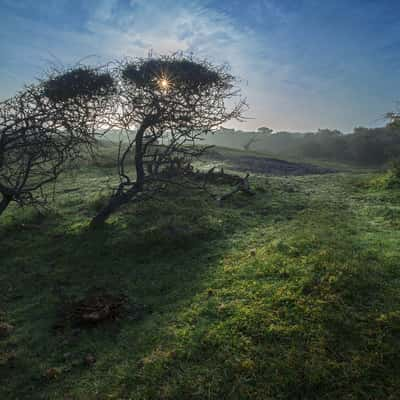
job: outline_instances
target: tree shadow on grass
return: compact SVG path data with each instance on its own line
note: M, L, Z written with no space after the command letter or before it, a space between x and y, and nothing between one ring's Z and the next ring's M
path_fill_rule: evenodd
M210 207L205 200L192 199L180 204L174 199L164 204L148 204L142 208L129 208L99 231L89 231L84 223L71 225L55 216L38 220L32 217L14 221L2 227L0 249L2 259L1 278L2 307L15 326L15 334L1 343L1 349L14 349L17 356L12 364L0 365L1 375L9 382L0 391L6 396L17 396L30 399L41 398L42 393L51 393L50 398L62 398L57 388L61 386L91 392L88 388L95 380L100 385L105 368L115 368L115 362L124 362L127 350L133 351L133 359L140 359L159 341L157 325L164 324L176 310L188 303L195 293L204 290L202 279L210 269L215 268L228 245L225 239L236 230L245 229L248 220L239 221L240 209ZM52 329L60 306L67 299L81 298L89 289L103 288L112 293L124 293L130 302L144 304L150 312L138 321L120 321L117 328L110 326L99 326L89 330L71 331L57 335ZM87 354L96 354L97 364L90 370L82 361ZM55 368L57 372L51 378L45 375L48 368Z
M94 231L87 230L87 220L66 221L56 215L21 227L21 221L10 224L1 230L0 252L4 253L4 262L0 270L4 297L3 303L16 327L15 335L5 345L14 346L17 352L15 367L1 366L2 373L9 382L4 388L6 396L18 394L19 398L64 398L70 391L75 399L103 398L106 394L135 390L131 385L140 383L140 377L129 379L131 369L140 374L143 363L149 362L164 368L174 354L166 349L176 333L175 320L180 313L192 313L196 320L197 297L208 299L211 295L208 286L226 253L232 249L232 238L239 237L238 242L242 242L253 228L269 225L280 215L280 220L294 216L304 208L300 194L278 191L261 191L252 199L238 195L221 207L200 196L190 197L187 193L125 209L100 230ZM68 299L80 299L92 288L103 288L112 293L126 295L131 303L145 305L148 312L139 320L122 320L115 324L101 325L89 330L69 330L59 335L52 329L60 306ZM89 368L83 361L87 354L96 356L96 363ZM42 376L50 368L56 368L55 377ZM210 325L206 318L202 318L205 330Z

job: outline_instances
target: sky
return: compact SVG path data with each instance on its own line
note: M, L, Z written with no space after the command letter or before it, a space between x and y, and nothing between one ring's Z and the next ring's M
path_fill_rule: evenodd
M240 85L249 105L245 122L234 122L225 126L249 131L265 125L277 131L314 131L320 128L338 129L348 133L356 126L372 127L386 124L383 117L386 112L395 110L400 99L400 0L394 0L175 0L0 0L0 99L8 98L28 83L42 76L44 70L50 66L70 66L80 62L98 64L120 56L144 57L150 54L169 54L180 50L214 62L230 64L233 73L240 78Z

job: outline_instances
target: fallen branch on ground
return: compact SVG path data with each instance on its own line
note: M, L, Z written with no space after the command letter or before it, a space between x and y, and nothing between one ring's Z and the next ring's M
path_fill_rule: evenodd
M241 178L239 182L232 191L229 192L221 196L218 200L220 204L225 200L237 193L242 192L246 194L252 196L256 194L251 190L249 180L249 174L248 174L243 178Z

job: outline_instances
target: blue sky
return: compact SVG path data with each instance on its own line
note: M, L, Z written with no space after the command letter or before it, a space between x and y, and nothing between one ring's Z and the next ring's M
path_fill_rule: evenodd
M233 124L236 128L251 129L266 125L276 130L308 131L320 128L338 128L348 133L355 126L375 126L384 124L382 117L386 112L395 109L400 96L400 0L206 0L202 1L138 0L0 0L0 99L11 96L26 83L33 81L49 64L70 65L86 57L89 63L98 63L118 56L146 56L150 49L160 54L183 50L218 63L229 62L234 73L242 79L242 89L250 105L247 122Z

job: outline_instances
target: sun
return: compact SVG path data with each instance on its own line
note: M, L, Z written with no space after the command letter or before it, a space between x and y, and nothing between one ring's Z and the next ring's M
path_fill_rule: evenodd
M159 80L159 84L161 88L165 90L169 88L170 84L170 83L167 78L163 78Z
M160 89L164 92L168 91L168 89L170 89L172 85L172 81L169 78L165 73L162 73L160 76L156 77L156 82Z

